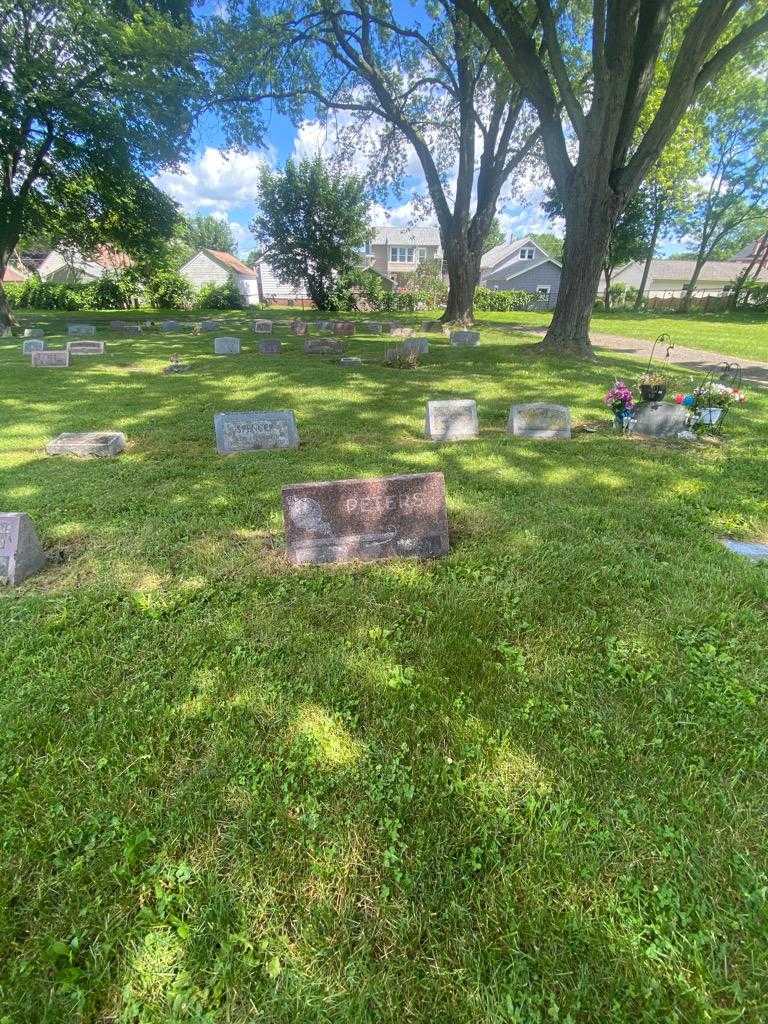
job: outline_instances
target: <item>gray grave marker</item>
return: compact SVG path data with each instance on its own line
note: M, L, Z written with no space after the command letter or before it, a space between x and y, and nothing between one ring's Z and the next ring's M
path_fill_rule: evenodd
M479 332L466 330L451 331L450 338L450 344L455 347L478 347L480 340Z
M0 513L0 584L15 586L44 567L45 559L34 523L27 513Z
M630 432L634 435L662 438L676 438L679 433L687 431L690 412L686 407L668 402L642 403L636 407L634 418L630 425Z
M31 354L31 365L34 367L69 367L69 352L64 349L57 349L55 350L49 350L33 351Z
M511 406L508 420L507 431L511 435L536 439L571 439L571 427L570 408L561 405L542 403L530 403Z
M376 334L383 334L383 325L381 322L365 321L361 325L362 333Z
M223 324L222 320L204 320L200 322L199 327L200 331L209 333L214 332L222 328Z
M309 325L306 321L294 320L290 324L290 330L293 335L298 336L306 336L309 332Z
M67 343L67 351L72 355L101 355L105 353L105 342L100 341L77 340Z
M70 336L75 336L79 335L91 337L96 335L96 326L88 324L69 323L67 326L67 334Z
M338 339L328 338L324 339L307 339L304 343L304 354L333 355L333 354L340 355L344 354L344 342Z
M171 332L179 330L181 326L181 322L174 320L167 320L159 322L159 326L161 332Z
M352 356L343 356L339 361L340 365L346 367L358 367L362 365L362 359L358 357Z
M269 319L257 319L252 322L252 330L256 333L271 334L273 329L273 321Z
M225 336L214 338L214 353L218 355L227 355L240 354L241 350L240 338Z
M333 330L335 334L342 336L352 336L355 332L355 326L354 322L348 321L335 321L333 324Z
M45 342L40 338L29 338L31 339L24 340L22 344L22 355L30 355L34 352L37 352L45 350Z
M466 399L455 399L453 400L435 400L427 402L425 433L429 439L439 441L454 441L478 438L479 428L476 401Z
M107 458L117 456L125 449L126 439L124 433L111 431L99 432L63 433L55 438L46 445L46 452L50 455L74 455L80 457L98 457Z
M23 334L23 338L32 338L32 339L44 337L44 332L42 328L36 327L30 328L25 328Z
M293 564L322 564L357 560L364 561L401 557L435 557L449 553L449 541L443 473L427 473L363 479L352 479L299 484L282 488L282 499L288 558Z
M268 356L280 355L282 351L282 344L280 340L275 338L268 338L259 342L259 346L258 346L260 354Z
M293 411L289 410L217 413L214 418L217 453L224 454L261 450L299 448L299 438L297 426Z
M425 338L409 338L403 342L402 347L404 352L415 352L420 355L428 354L429 350L429 339Z
M729 550L734 553L749 560L757 562L768 561L768 544L763 544L755 542L746 542L738 541L726 538L720 542Z

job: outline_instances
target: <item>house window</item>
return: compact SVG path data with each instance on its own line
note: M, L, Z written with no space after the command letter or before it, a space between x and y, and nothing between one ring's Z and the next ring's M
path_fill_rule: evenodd
M548 306L550 298L550 286L538 286L536 289L536 293L541 302Z
M522 260L533 260L535 257L535 249L527 247L521 249L519 253L519 258Z
M420 248L417 250L418 256L418 262L426 261L427 257L427 252L426 248Z
M369 240L369 242L366 242L364 246L364 250L363 250L365 255L371 255L372 251L372 244Z
M412 247L393 246L391 249L390 261L394 263L414 263L416 256L416 250Z

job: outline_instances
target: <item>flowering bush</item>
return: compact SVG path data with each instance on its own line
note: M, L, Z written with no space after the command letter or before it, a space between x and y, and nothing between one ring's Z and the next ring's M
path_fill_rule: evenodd
M616 380L612 388L605 395L603 401L613 412L617 416L623 416L631 413L635 407L635 402L632 390L623 380Z

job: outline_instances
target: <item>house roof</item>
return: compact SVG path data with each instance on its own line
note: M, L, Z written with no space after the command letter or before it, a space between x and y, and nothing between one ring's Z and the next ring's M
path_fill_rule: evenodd
M374 229L374 234L371 240L371 245L403 245L440 246L440 235L437 227L393 227L385 226Z
M2 279L2 283L22 283L25 279L24 275L14 268L10 266L6 266Z
M247 265L228 252L208 249L200 250L218 262L224 265L238 275L243 277L252 278L257 278L257 271L253 268Z
M133 265L134 261L126 254L107 246L100 246L91 257L85 257L86 262L92 262L97 264L106 270L111 271L115 271L125 269Z
M530 235L522 238L498 245L484 253L481 259L481 270L490 270L501 265L514 256L519 249L526 245L533 246L548 260L560 267L561 263L553 257L538 243Z
M751 242L734 255L730 261L747 261L751 260L758 250L763 251L763 247L765 236L762 235Z
M665 280L686 283L691 279L695 266L695 260L652 260L649 276L650 280ZM698 278L700 282L708 282L733 281L744 269L743 261L728 260L726 261L709 261L704 264ZM643 261L634 261L612 275L615 281L640 279L644 266ZM759 275L759 280L768 282L768 267Z

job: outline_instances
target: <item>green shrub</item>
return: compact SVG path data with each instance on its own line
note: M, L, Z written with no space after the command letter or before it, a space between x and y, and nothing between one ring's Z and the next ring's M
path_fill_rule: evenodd
M479 286L475 291L474 306L476 310L484 312L509 312L534 310L541 299L535 293L519 290L499 291Z
M189 281L177 271L169 269L165 269L155 273L148 281L146 287L149 304L155 309L184 309L192 306L193 292Z
M233 275L229 275L227 282L219 285L212 283L203 286L196 294L194 305L197 310L212 310L241 309L244 305L244 301Z
M12 308L21 309L75 311L95 308L93 300L93 285L56 284L42 281L37 274L32 274L21 284L5 287Z
M90 285L91 291L91 300L95 309L127 309L132 307L139 294L139 287L135 273L131 271L107 272Z

